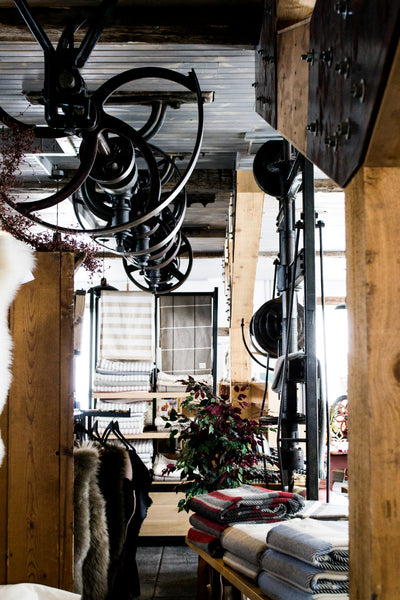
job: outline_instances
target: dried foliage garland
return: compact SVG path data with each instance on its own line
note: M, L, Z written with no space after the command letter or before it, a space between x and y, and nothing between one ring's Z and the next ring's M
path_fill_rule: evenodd
M0 135L2 152L0 167L0 225L1 229L10 233L17 239L26 243L37 251L60 252L71 252L79 256L83 256L82 267L92 275L102 273L101 260L97 257L99 246L94 242L90 242L71 235L64 235L46 230L39 232L32 231L33 222L17 212L9 205L7 201L15 202L12 192L16 182L21 175L21 166L25 155L33 150L34 138L34 128L10 128L2 127Z

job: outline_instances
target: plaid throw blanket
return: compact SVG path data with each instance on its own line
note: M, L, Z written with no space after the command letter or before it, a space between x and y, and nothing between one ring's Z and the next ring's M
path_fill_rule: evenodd
M206 518L221 523L229 523L249 521L259 521L270 522L284 519L300 510L304 505L304 500L299 494L279 491L273 491L255 486L243 485L233 489L225 489L195 496L189 501L189 509Z
M219 538L217 537L191 527L188 532L187 538L192 544L201 549L212 556L216 558L221 557L223 553Z
M289 522L280 524L270 530L267 537L267 546L288 555L320 568L335 571L348 572L349 555L348 548L349 543L348 536L348 521L320 521L309 518L305 519L294 519Z

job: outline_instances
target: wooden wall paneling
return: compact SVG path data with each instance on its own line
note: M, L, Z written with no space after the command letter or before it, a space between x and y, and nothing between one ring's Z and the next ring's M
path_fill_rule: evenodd
M241 330L241 320L244 319L245 328L247 329L253 313L253 298L261 229L264 195L255 182L252 171L237 171L237 189L235 213L234 243L232 264L231 293L230 349L231 367L231 381L248 382L251 378L251 360L243 344Z
M388 80L373 131L364 166L377 166L394 167L400 165L400 138L398 131L400 96L400 41L399 43L394 58Z
M308 52L309 44L309 33L310 19L279 32L277 38L278 72L277 95L277 128L280 134L305 155L307 151L307 139L306 130L308 107L308 83L309 71L307 62L301 60L301 55Z
M254 81L256 104L256 112L275 129L277 128L277 92L276 88L277 82L276 74L277 68L276 45L276 4L275 0L265 0L260 37L260 40L256 48L255 63L255 83Z
M364 160L376 116L387 79L388 72L399 35L400 6L398 2L377 3L373 0L366 0L351 3L351 11L347 10L346 3L342 3L344 12L339 11L341 4L329 0L318 0L312 16L310 30L310 52L314 56L310 66L308 123L318 124L318 134L308 131L307 154L311 161L318 165L324 172L341 186L345 187Z
M400 480L399 476L400 452L398 437L400 426L399 394L400 378L400 354L399 350L400 322L398 309L400 302L400 247L398 241L400 214L400 203L392 200L397 197L400 187L400 169L362 167L346 189L347 303L349 315L349 457L350 537L350 600L380 599L389 600L400 597L400 580L398 576L398 558L400 554L400 512L399 508Z
M15 300L12 312L11 330L14 343L13 378L9 395L8 498L7 544L8 548L7 583L30 581L67 589L72 589L72 425L73 421L72 382L70 360L72 356L73 254L38 253L34 280L22 286Z

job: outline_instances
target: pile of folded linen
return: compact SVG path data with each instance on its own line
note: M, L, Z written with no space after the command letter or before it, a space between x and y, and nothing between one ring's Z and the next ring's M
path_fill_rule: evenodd
M145 417L147 412L147 400L129 400L123 399L121 400L113 399L113 401L101 400L97 400L96 405L96 409L105 411L120 410L130 410L130 417L115 417L105 416L97 417L98 431L101 435L107 427L111 420L118 420L119 429L123 435L131 435L143 433Z
M175 482L179 482L181 479L182 469L176 469L170 473L166 473L165 471L168 465L175 465L177 461L173 459L168 458L162 454L157 454L154 462L153 469L153 481Z
M349 562L348 543L348 521L323 521L309 518L292 520L278 525L269 531L267 537L267 549L261 559L262 570L258 578L258 584L262 592L266 594L272 600L320 600L349 600L349 585L348 566Z
M161 392L186 392L187 385L182 383L182 380L187 380L188 375L175 375L160 371L157 375L157 390ZM212 375L208 374L200 375L194 375L194 379L199 382L204 383L210 387L212 387L213 383L213 379Z
M142 439L144 440L138 440L130 441L130 443L134 448L137 454L142 461L148 469L152 469L154 451L153 440Z
M93 380L93 392L118 392L141 391L150 391L150 380L153 367L153 363L146 361L116 361L105 359L100 359L96 365Z
M188 533L188 540L213 555L217 554L222 555L223 551L220 538L223 531L229 526L236 523L256 522L263 523L273 523L281 521L298 512L304 505L304 499L299 495L293 493L278 491L273 491L259 487L245 484L236 488L230 488L198 495L190 499L189 507L195 514L190 517L191 528Z
M93 392L143 391L150 391L150 379L154 364L154 300L151 293L110 290L102 290L98 307L97 336L97 357L93 381Z

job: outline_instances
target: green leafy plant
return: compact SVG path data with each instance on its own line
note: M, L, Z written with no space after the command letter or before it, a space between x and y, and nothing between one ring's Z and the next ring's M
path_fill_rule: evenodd
M179 511L188 510L189 501L194 496L220 489L237 487L242 484L253 480L256 476L260 477L260 471L255 468L260 460L259 445L261 438L258 422L240 416L243 410L247 405L244 394L239 393L237 405L233 405L225 395L216 396L206 384L197 382L190 376L187 381L182 381L187 387L188 396L182 403L182 408L189 416L172 411L167 419L171 428L170 439L177 441L181 447L176 464L167 466L165 473L169 473L181 468L181 481L175 490L185 492L185 498L178 502Z

